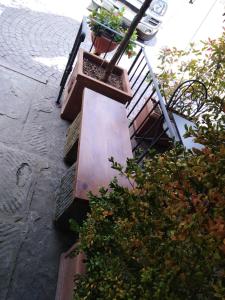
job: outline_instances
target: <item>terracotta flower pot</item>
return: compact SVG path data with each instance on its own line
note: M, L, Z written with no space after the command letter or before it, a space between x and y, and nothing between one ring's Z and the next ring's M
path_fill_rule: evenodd
M94 54L99 56L100 54L113 51L118 45L119 44L115 42L102 35L103 36L96 36L92 31L91 36L92 41L94 44L95 51Z
M85 58L96 65L102 66L104 68L107 66L108 62L102 59L97 56L87 52L83 51L83 49L79 49L78 57L76 65L65 89L64 96L61 113L62 118L69 121L73 121L81 110L81 108L83 93L84 88L86 87L104 95L112 99L124 104L130 101L132 97L132 92L129 81L127 71L117 66L115 67L113 72L121 77L122 84L122 88L120 89L113 86L97 79L89 76L84 73L83 68L83 63Z

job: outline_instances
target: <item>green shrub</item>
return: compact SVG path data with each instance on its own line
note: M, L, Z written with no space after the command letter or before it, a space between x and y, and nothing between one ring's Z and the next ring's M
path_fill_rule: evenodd
M220 37L217 39L204 41L198 46L192 43L188 50L180 50L175 47L162 49L159 56L159 62L157 78L161 84L161 91L165 99L169 100L176 87L186 80L193 79L197 79L203 82L207 88L208 94L207 104L210 110L211 108L211 104L217 103L218 110L221 111L221 105L225 105L224 99L225 83L224 79L225 75L225 29Z
M112 160L112 167L129 179L131 186L129 190L119 185L116 179L110 184L109 189L102 189L100 196L90 195L90 203L91 211L80 230L80 250L87 254L87 275L78 278L74 295L74 299L121 299L184 300L189 299L204 300L225 299L225 116L221 109L221 101L215 101L211 98L209 113L205 113L197 124L197 130L188 129L187 136L192 134L196 137L196 141L204 145L203 150L186 151L178 145L166 153L153 155L140 166L133 160L128 160L126 169Z
M207 146L201 151L186 152L178 146L164 155L156 155L149 160L145 161L142 167L138 166L134 161L130 160L125 171L113 161L113 167L118 169L132 181L136 182L136 186L129 190L118 185L115 179L107 190L102 189L99 197L91 195L90 200L91 212L80 230L80 247L87 255L87 274L79 279L74 299L205 299L224 299L225 291L225 146L224 115L214 124L205 116L208 127L203 124L199 126L199 141Z

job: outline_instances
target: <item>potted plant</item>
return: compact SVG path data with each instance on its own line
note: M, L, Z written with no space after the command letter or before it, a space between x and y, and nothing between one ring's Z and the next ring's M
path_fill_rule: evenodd
M63 105L62 103L61 117L69 121L73 121L81 110L81 106L84 88L86 87L91 89L102 94L120 102L125 104L127 102L131 100L132 94L128 77L126 70L123 69L117 66L114 69L113 73L108 83L101 81L101 79L104 75L105 69L108 63L108 62L95 55L80 49L79 51L76 65L68 83L65 89L64 98Z
M79 112L81 108L83 89L87 87L113 99L122 103L126 103L130 101L132 97L132 93L126 70L116 66L118 60L127 48L129 49L130 40L139 22L150 5L153 0L145 0L145 1L137 14L133 20L125 35L112 58L109 62L94 55L80 49L78 57L77 63L71 76L73 83L68 82L68 86L71 86L70 91L66 89L61 113L61 117L72 122Z
M114 50L118 45L118 44L122 39L122 34L126 32L123 26L122 27L123 19L124 7L120 10L116 10L116 9L109 11L103 8L99 7L98 9L93 10L91 14L88 22L91 29L91 36L92 40L95 50L94 54L99 55L102 53L110 52ZM130 43L128 48L125 53L130 57L135 54L134 48L134 44ZM134 32L132 38L134 42L136 39L136 32ZM115 31L121 34L118 34L113 31Z

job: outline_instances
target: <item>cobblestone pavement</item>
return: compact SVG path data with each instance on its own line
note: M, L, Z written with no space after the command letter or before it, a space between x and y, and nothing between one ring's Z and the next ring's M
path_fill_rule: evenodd
M26 7L5 6L8 2L12 3L25 1L0 0L0 142L0 267L0 300L53 300L55 296L59 259L60 254L67 250L74 238L55 230L52 222L54 209L55 195L60 179L67 168L63 162L63 150L68 123L60 119L60 110L55 106L58 90L58 82L61 76L62 69L73 43L79 24L74 19L44 11L35 11ZM26 76L37 77L41 81L48 80L47 85Z
M66 168L63 162L63 149L66 131L68 126L67 122L61 120L59 116L59 110L54 104L58 89L37 82L24 76L0 67L0 165L1 170L0 183L0 300L15 300L19 299L26 300L54 300L57 277L59 258L60 253L68 248L70 241L69 237L55 230L52 222L54 209L55 195L60 179Z
M61 76L62 70L66 62L67 58L72 46L79 26L78 22L71 18L32 10L26 8L21 8L9 7L2 5L0 0L0 64L2 65L6 64L10 66L39 77L43 80L47 80L51 82L57 82Z

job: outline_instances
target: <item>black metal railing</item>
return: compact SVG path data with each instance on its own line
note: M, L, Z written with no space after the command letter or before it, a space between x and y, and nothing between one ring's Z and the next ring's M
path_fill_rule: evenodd
M140 161L148 154L149 150L153 148L160 152L161 152L171 147L171 142L176 136L175 129L169 115L165 102L161 93L157 79L154 74L144 47L142 47L133 62L128 72L133 94L132 100L127 104L128 118L130 121L129 125L131 134L132 147L135 154L138 153Z
M178 85L178 86L174 91L167 104L167 108L172 111L173 109L177 112L190 120L199 116L208 110L208 108L205 100L207 99L208 95L207 89L204 83L197 79L193 79L185 81Z
M81 44L85 40L87 33L87 22L86 17L84 17L80 25L74 44L69 56L60 84L60 89L56 103L57 104L59 105L60 103L60 99L62 95L65 85L70 74L73 68L74 62Z
M135 155L138 153L138 160L140 161L149 154L149 150L153 148L160 152L164 151L173 145L174 140L182 142L176 132L176 128L170 115L169 111L180 107L185 104L183 100L185 96L190 97L190 93L198 98L201 96L207 98L207 91L200 81L194 80L183 83L176 89L170 100L166 103L160 91L158 80L153 72L149 59L146 53L145 48L140 42L131 42L135 44L137 53L136 56L129 60L124 60L124 52L116 63L122 66L126 65L133 95L131 101L126 105L129 122L130 135L132 144L132 148ZM61 83L61 87L57 103L59 103L62 92L68 77L72 70L75 59L80 46L87 35L89 38L89 52L91 52L95 46L95 41L98 35L96 35L90 39L90 33L87 29L87 20L85 17L82 22L67 64ZM95 21L98 25L111 34L106 34L109 41L108 47L102 55L104 60L108 60L113 54L113 52L108 52L115 35L119 35L123 38L123 34L119 33L100 23ZM203 109L202 105L196 100L196 114ZM196 85L204 87L198 92L194 92L190 90Z
M175 129L171 121L167 111L165 102L160 92L157 80L153 72L149 61L145 51L144 45L138 42L131 42L135 44L135 49L137 52L136 56L129 60L126 60L126 64L128 71L129 79L133 93L132 100L126 105L128 118L130 123L129 128L130 128L132 145L135 155L143 146L144 150L141 159L145 156L150 148L156 146L157 150L161 151L165 150L166 140L168 145L171 139L175 138ZM115 35L124 36L124 34L116 32L105 25L91 19L99 25L98 29L99 31L94 37L90 46L89 52L93 51L96 39L100 34L101 36L101 31L107 30L113 34L107 34L107 37L110 41L108 47L109 49ZM139 120L144 111L150 107L149 103L154 103L150 110L140 122ZM123 53L117 62L118 65L124 66L124 61L125 53ZM109 59L114 53L106 51L103 55L103 59ZM155 119L153 123L151 119L153 115L157 115L160 117ZM149 125L149 128L142 130L145 125ZM165 135L168 130L170 138ZM164 125L165 129L161 130L162 125ZM150 137L150 133L155 133ZM102 27L105 30L101 30L101 25Z

